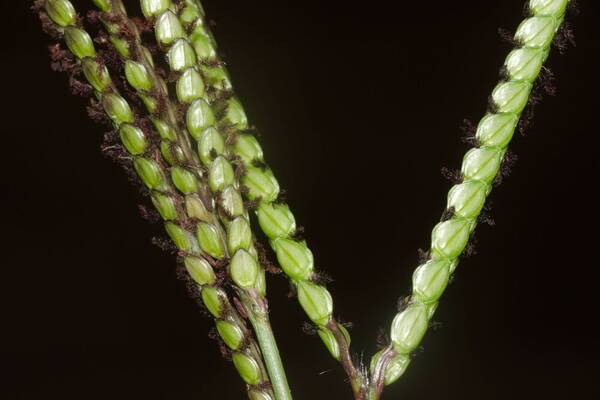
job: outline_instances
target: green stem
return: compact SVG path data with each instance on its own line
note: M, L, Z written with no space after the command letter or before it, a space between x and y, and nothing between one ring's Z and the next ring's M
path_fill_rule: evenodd
M254 291L249 297L247 292L239 291L244 304L252 306L247 310L249 319L254 329L263 357L274 392L277 400L292 400L292 397L279 351L268 316L268 307L264 298Z

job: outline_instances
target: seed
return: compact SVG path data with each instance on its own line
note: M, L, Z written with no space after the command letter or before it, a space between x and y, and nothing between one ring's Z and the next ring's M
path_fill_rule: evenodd
M152 89L152 82L151 82L147 71L144 65L140 63L131 60L127 60L125 64L125 71L126 77L131 86L138 90L148 90Z
M229 322L225 321L217 321L216 326L220 336L228 347L233 350L238 350L244 338L243 334L239 327Z
M250 288L254 286L258 277L259 267L257 260L244 249L238 249L235 253L230 262L230 274L232 279L236 284L238 286L242 288Z
M205 94L205 88L201 76L195 68L188 68L177 81L176 88L177 96L180 102L185 103L190 103L197 99L202 98Z
M249 199L256 199L260 198L262 201L269 202L276 200L280 190L279 185L272 172L269 168L265 170L254 167L247 167L246 173L242 180L242 184L246 186L249 190L248 195Z
M102 103L105 111L109 117L115 124L119 125L123 123L133 123L134 119L133 114L129 105L125 99L113 93L109 93L103 96Z
M208 178L211 189L214 192L222 190L227 186L235 184L235 174L233 169L230 163L223 156L219 156L211 163L209 171L209 176Z
M326 347L330 353L336 360L340 360L340 354L339 345L334 336L332 332L328 328L322 327L318 327L317 333L322 340Z
M320 326L325 326L331 317L333 309L332 299L330 293L323 287L307 281L300 281L297 286L298 290L298 299L301 305L308 316L314 323Z
M125 123L120 126L119 132L121 141L129 153L136 155L143 153L147 147L147 142L144 134L139 128L131 124Z
M422 304L416 303L410 305L402 312L396 316L392 324L391 335L391 339L395 349L402 354L408 354L416 348L421 340L426 331L429 322L427 308Z
M179 218L179 214L171 197L158 192L153 192L151 198L152 202L159 213L164 220L175 220Z
M406 354L398 354L389 361L385 371L384 385L390 385L402 376L410 363L411 359L410 355ZM374 370L383 352L383 350L377 353L372 357L370 367L372 375L375 371Z
M205 285L214 283L216 278L213 269L207 261L201 258L197 257L193 257L185 257L184 262L186 269L193 280L200 285Z
M87 57L95 57L96 54L93 42L91 38L88 33L78 28L71 26L65 27L65 41L68 47L75 56L80 59Z
M75 25L76 19L76 14L75 10L73 6L69 1L63 0L45 0L45 9L49 17L58 25L62 27L70 26L71 25Z
M458 257L465 247L468 241L470 233L471 220L461 218L458 218L438 223L434 228L432 233L431 246L434 257L447 258L452 259Z
M256 361L248 356L240 352L235 352L232 357L234 364L240 375L245 382L250 385L255 385L259 383L260 379L260 370L258 365Z
M171 170L171 177L174 184L182 193L187 194L197 192L199 187L198 180L195 175L191 172L181 167L173 167Z
M155 25L155 32L157 41L164 45L172 44L177 39L185 37L185 32L176 15L171 10L165 10L157 19Z
M211 286L207 286L201 289L201 296L204 304L210 313L216 318L220 318L222 312L223 306L222 299L226 298L226 294L220 289Z
M186 231L174 223L170 222L165 223L165 228L167 232L171 238L178 249L188 252L192 252L194 248L189 232Z
M506 147L511 140L519 119L518 116L512 113L506 113L502 114L488 114L481 120L478 126L476 136L483 146L498 147L502 148Z
M293 279L306 280L310 278L313 273L314 267L314 261L312 253L305 243L301 242L297 242L291 239L277 238L271 242L277 256L279 263L286 274Z
M450 274L449 268L451 263L447 260L443 259L441 260L431 260L417 268L413 274L413 292L415 296L420 302L427 303L433 302L439 299L447 285Z
M212 257L216 258L220 258L225 255L222 244L221 238L216 228L211 224L202 222L197 224L197 237L201 250L208 254Z
M523 81L510 81L508 82L503 82L498 84L491 94L494 102L497 106L498 112L505 113L521 113L527 103L532 86L531 83Z
M185 39L179 39L172 45L167 54L169 65L172 71L182 71L187 68L193 67L196 62L196 56L194 50L190 45Z
M250 226L248 221L246 217L240 216L233 220L230 224L228 228L228 248L230 253L232 254L238 249L249 249L252 244L252 234Z
M209 104L204 99L196 99L190 106L187 112L187 116L186 118L188 130L193 137L198 140L202 132L207 128L215 124L216 122L214 114Z
M519 26L515 34L515 39L522 43L526 47L538 47L547 48L551 43L560 21L553 15L549 15L547 16L535 16L524 20Z
M296 224L295 219L289 208L289 206L285 204L263 203L258 207L257 212L258 220L262 230L269 238L273 239L279 237L286 238L296 230Z
M98 64L94 59L90 58L84 58L82 61L82 69L85 77L95 90L102 92L110 85L111 81L107 68Z

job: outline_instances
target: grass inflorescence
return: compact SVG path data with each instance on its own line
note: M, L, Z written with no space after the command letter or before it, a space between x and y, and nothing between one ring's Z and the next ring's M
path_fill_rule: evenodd
M518 157L507 149L516 131L523 133L532 123L534 106L546 95L556 95L553 74L544 64L553 45L562 54L569 45L575 45L571 28L564 20L567 10L575 10L573 0L529 0L524 10L525 18L514 34L502 28L498 33L512 47L499 73L500 78L489 98L485 115L477 124L464 119L462 141L470 146L459 169L442 168L442 173L452 184L440 222L433 228L430 248L418 250L418 266L412 277L412 293L399 299L391 328L378 334L378 351L367 364L350 349L349 325L334 317L334 301L326 286L332 278L315 267L314 255L259 144L257 129L251 125L235 91L200 0L143 0L139 2L143 18L129 16L121 0L92 0L98 9L81 18L69 0L37 0L33 3L43 28L57 43L50 46L51 69L66 73L72 93L89 99L89 118L112 127L103 142L102 152L123 166L131 180L138 185L155 209L139 206L143 218L164 224L169 239L157 238L152 242L177 257L177 274L185 283L189 293L216 323L209 336L217 341L222 355L233 362L252 400L291 400L291 394L269 320L269 308L266 296L266 272L287 276L291 290L310 321L304 325L304 332L320 337L332 357L339 361L347 374L356 400L379 400L384 387L399 379L420 349L423 335L438 325L432 320L441 295L452 281L459 259L475 252L475 229L482 223L493 225L488 196L509 174ZM261 231L278 262L273 263L257 235Z

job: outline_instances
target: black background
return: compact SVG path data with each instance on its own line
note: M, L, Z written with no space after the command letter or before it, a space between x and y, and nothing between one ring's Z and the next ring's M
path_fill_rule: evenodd
M353 322L353 349L367 361L374 350L377 330L390 324L397 298L410 292L410 276L417 263L416 248L428 246L430 232L445 205L445 195L451 184L439 175L442 165L457 169L465 149L459 128L462 118L480 119L509 45L498 38L498 27L514 30L521 18L523 0L439 2L372 1L354 4L344 1L206 0L207 13L218 23L214 29L240 96L253 123L262 131L261 143L316 256L317 265L336 279L330 286L338 315ZM2 263L0 283L0 396L4 399L243 399L242 383L230 363L223 361L207 333L213 324L200 314L175 276L173 258L149 243L161 230L141 220L135 205L143 201L118 168L98 152L102 128L88 121L82 100L69 95L65 76L50 71L46 47L50 42L28 10L29 1L3 3L3 26L15 26L3 34L2 131ZM572 396L598 397L598 241L597 202L598 68L600 5L592 1L580 2L581 15L572 19L578 44L563 56L554 51L548 64L557 76L558 95L543 100L526 136L516 135L512 148L520 158L512 175L491 195L496 226L478 228L478 255L463 260L435 315L442 328L428 333L406 376L386 390L385 399L559 399ZM327 355L318 338L300 332L305 318L295 300L287 297L288 283L278 275L269 279L271 314L296 399L349 399L351 395L339 366Z

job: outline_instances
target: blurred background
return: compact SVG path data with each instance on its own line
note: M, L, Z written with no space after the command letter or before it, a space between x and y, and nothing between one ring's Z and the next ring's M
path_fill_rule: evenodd
M498 71L511 46L498 36L500 26L513 32L522 17L524 0L439 2L345 1L205 0L205 6L238 93L251 120L261 132L260 141L315 254L317 266L331 275L336 315L352 323L353 351L367 363L374 350L378 328L388 329L399 297L409 294L411 273L417 265L417 248L428 248L431 229L440 218L451 183L441 176L440 167L457 168L468 146L460 141L463 118L477 122L485 112L488 96L498 79ZM88 121L83 100L70 95L65 75L50 71L46 37L25 1L4 3L3 42L2 185L3 237L0 276L0 398L7 399L242 399L244 388L231 363L224 361L207 335L213 323L199 312L175 274L175 260L152 244L151 237L162 235L160 226L148 224L138 216L137 204L146 202L127 181L120 168L103 157L98 149L104 128ZM512 174L491 196L494 227L482 225L477 231L477 254L462 260L436 314L437 329L429 331L405 376L385 391L384 399L560 399L573 396L598 397L598 267L597 252L598 80L600 3L580 0L581 15L568 18L575 30L577 45L561 56L554 50L547 64L556 76L557 96L543 99L525 136L517 134L511 148L519 157ZM328 356L318 337L305 335L301 329L305 317L281 275L268 278L273 323L296 399L351 399L351 393L340 366ZM77 1L79 9L88 10L91 2ZM137 1L128 0L131 11L137 13Z

